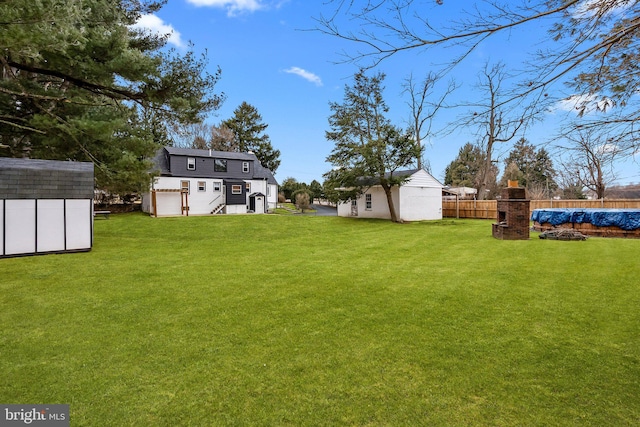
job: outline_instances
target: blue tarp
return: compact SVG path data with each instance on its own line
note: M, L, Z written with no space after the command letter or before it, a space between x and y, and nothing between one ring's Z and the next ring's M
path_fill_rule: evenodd
M536 209L532 211L531 219L539 224L548 223L554 226L570 223L589 223L599 227L615 226L628 231L640 229L640 209L592 209L570 208L551 208L547 209Z

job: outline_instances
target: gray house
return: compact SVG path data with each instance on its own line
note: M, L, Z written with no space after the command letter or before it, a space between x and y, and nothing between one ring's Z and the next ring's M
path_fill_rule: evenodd
M89 162L81 162L4 158L0 158L0 257L53 253L88 251L92 249L93 237L94 165Z
M142 210L156 216L201 215L251 213L264 213L276 207L277 199L277 182L269 169L263 167L255 155L250 152L246 153L164 147L158 151L155 159L156 177L148 193L143 194Z

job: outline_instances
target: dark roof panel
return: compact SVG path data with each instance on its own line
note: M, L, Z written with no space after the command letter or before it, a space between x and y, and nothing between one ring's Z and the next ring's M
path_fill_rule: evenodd
M385 173L385 178L388 178L392 176L396 178L404 178L412 176L421 169L411 169L409 170L399 170L392 173L388 173L390 172ZM363 177L358 179L358 182L362 185L377 185L380 183L380 179L377 177Z
M171 171L169 159L168 156L178 156L200 158L204 158L248 161L253 163L253 175L247 176L253 179L267 180L268 184L278 185L272 172L267 168L262 165L255 154L251 152L244 153L220 151L201 149L193 149L173 147L164 147L158 151L154 160L155 168L161 175L170 176L181 176L179 171ZM224 173L217 178L232 179L241 179L248 175L234 176ZM206 175L196 175L204 177Z
M226 159L241 160L250 160L248 161L258 160L254 153L245 153L235 152L219 151L203 149L193 149L174 147L164 147L169 154L181 156L202 157L210 157Z
M29 159L0 158L0 199L77 199L94 198L94 165L90 162L81 162Z

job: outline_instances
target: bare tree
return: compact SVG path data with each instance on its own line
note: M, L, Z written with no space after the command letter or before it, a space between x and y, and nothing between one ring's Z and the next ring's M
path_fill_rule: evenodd
M620 149L635 150L639 145L640 100L636 95L640 89L640 68L636 66L640 60L640 2L635 0L517 0L507 2L496 0L479 0L473 3L442 0L433 0L430 11L427 2L408 0L369 1L359 2L352 0L328 0L332 12L317 19L319 31L352 42L358 48L347 56L347 60L357 61L362 65L373 67L390 57L409 51L429 51L446 47L451 54L444 66L445 71L461 63L489 38L518 31L527 31L531 34L539 34L539 40L532 36L529 50L532 60L527 64L522 86L511 96L523 98L531 96L531 103L544 99L550 102L566 98L567 94L551 90L558 83L566 83L572 92L569 97L577 101L576 109L579 115L592 108L602 113L581 126L597 128L608 127ZM456 12L448 11L455 19L442 23L438 8L457 8ZM345 30L346 26L359 28L355 31Z
M434 95L434 89L439 77L434 73L429 72L422 81L418 83L414 79L413 74L411 74L403 81L403 93L408 93L410 101L406 103L409 105L411 112L411 125L417 145L422 153L422 140L432 135L432 130L433 120L436 114L444 105L446 97L456 89L456 85L454 81L450 81L445 91L439 98L434 101L429 101ZM418 168L423 168L423 158L418 158ZM429 171L430 165L427 169Z
M171 137L174 146L184 148L198 148L202 149L207 148L210 134L210 126L202 122L194 123L183 125L176 125L171 128Z
M614 138L610 138L592 129L585 129L565 135L566 143L559 145L560 149L569 155L562 165L567 174L575 177L580 185L594 192L598 199L604 199L607 187L617 178L613 166L621 150L616 146Z
M299 209L304 213L305 210L309 210L310 208L310 201L309 194L307 193L298 193L295 198L295 206Z
M223 124L217 125L211 125L201 122L182 126L174 126L171 133L173 143L175 147L202 149L210 149L220 151L239 151L239 147L234 133L227 127Z
M585 199L584 191L584 187L577 176L576 172L567 168L573 165L561 165L562 168L559 171L557 175L559 187L558 194L564 199Z
M482 152L484 163L479 173L478 199L487 199L487 192L494 177L493 155L496 144L508 142L514 138L532 116L528 115L528 109L524 108L523 113L517 113L515 109L507 109L502 100L508 93L505 87L507 76L501 63L491 66L487 63L480 74L477 88L483 94L482 100L475 104L473 110L456 124L478 129L478 145Z
M225 125L221 123L220 125L216 126L212 126L210 132L210 148L214 150L225 151L240 151L239 143L238 142L235 133Z

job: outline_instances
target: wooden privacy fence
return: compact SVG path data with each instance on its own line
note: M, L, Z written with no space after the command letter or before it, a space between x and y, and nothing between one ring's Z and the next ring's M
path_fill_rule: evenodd
M485 219L497 219L497 200L491 200L481 201L473 200L443 200L442 204L443 208L443 217ZM605 208L628 209L640 209L640 199L600 199L596 200L530 200L530 210L548 208Z

